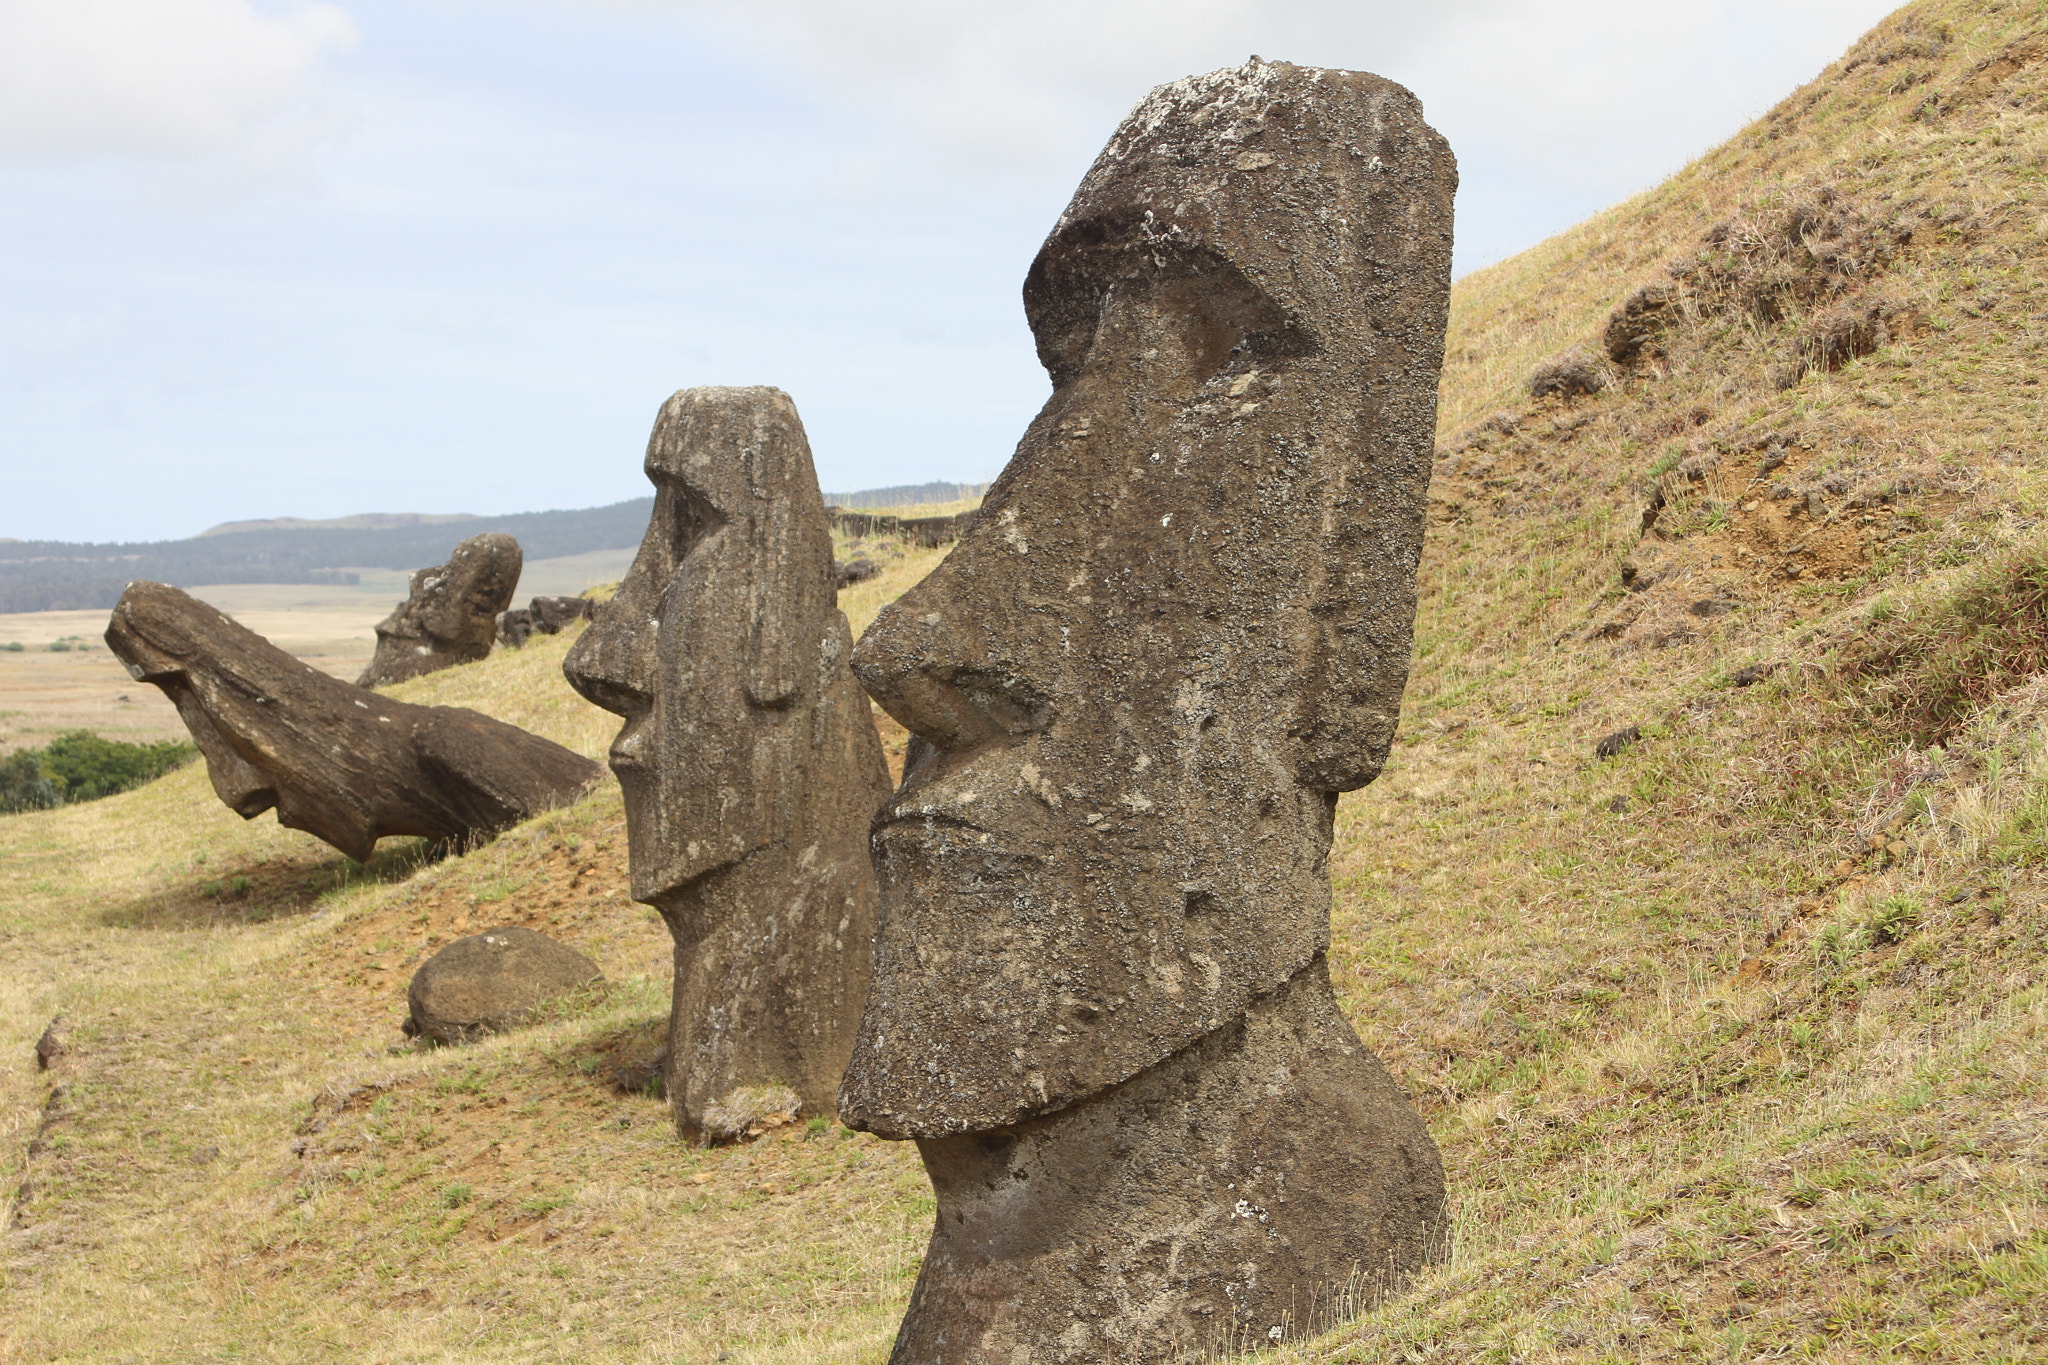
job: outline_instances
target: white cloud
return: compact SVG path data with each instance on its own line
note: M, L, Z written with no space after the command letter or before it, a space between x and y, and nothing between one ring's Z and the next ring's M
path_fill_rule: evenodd
M304 96L320 58L353 44L356 30L347 15L334 5L302 0L281 11L264 12L245 0L0 0L0 151L39 156L109 153L188 154L228 147L264 120Z
M720 31L762 66L793 66L828 98L878 109L960 162L992 170L1066 155L1074 138L1096 146L1119 115L1156 83L1260 55L1308 64L1371 70L1412 85L1440 127L1458 126L1463 144L1528 158L1589 183L1669 169L1811 74L1893 7L1894 0L1410 0L869 0L613 0L684 12Z
M1196 71L1237 64L1253 53L1311 64L1383 65L1471 15L1508 7L1509 0L1235 0L900 0L854 5L842 0L648 0L704 19L762 60L794 63L830 96L878 108L913 126L942 150L985 165L1036 161L1078 135L1094 143L1151 86Z

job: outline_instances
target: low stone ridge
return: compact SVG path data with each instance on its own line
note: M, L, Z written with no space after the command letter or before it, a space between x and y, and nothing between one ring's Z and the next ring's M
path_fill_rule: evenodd
M850 672L851 632L836 604L831 535L802 425L788 395L764 388L697 388L673 394L658 414L644 464L658 497L644 543L616 596L600 607L563 665L573 687L625 720L610 756L625 795L633 898L660 909L677 943L666 1086L682 1135L707 1143L746 1135L767 1086L792 1090L804 1113L828 1114L858 1026L871 963L876 891L867 831L892 786L870 706Z
M344 682L303 663L210 606L169 585L139 581L128 586L114 611L105 640L133 677L167 693L206 760L219 799L247 820L275 808L279 823L314 834L357 861L369 859L379 837L411 835L440 841L457 849L545 810L568 804L603 775L602 766L542 737L467 709L411 705Z
M591 959L545 935L524 927L499 927L456 940L434 954L417 969L408 988L409 1016L402 1029L407 1036L425 1036L445 1044L466 1042L525 1024L535 1009L551 999L603 980L602 972Z
M918 1145L937 1197L937 1220L893 1365L993 1365L1014 1360L1160 1362L1227 1356L1315 1331L1375 1300L1446 1249L1442 1161L1418 1115L1337 1010L1328 975L1331 828L1337 796L1377 777L1394 735L1408 667L1449 286L1454 160L1410 93L1374 75L1254 61L1156 89L1117 130L1030 267L1024 305L1054 390L961 541L925 579L880 613L854 652L861 685L912 734L902 787L877 817L872 846L884 897L869 1004L840 1098L844 1122Z
M523 555L516 539L501 533L486 533L461 542L445 564L415 571L410 578L410 596L375 628L378 641L373 658L357 682L360 687L378 687L487 657L497 636L497 616L509 607L523 568Z
M885 514L845 511L835 508L827 510L833 527L855 538L895 536L922 548L931 548L957 540L973 528L979 513L975 508L952 516L904 519Z

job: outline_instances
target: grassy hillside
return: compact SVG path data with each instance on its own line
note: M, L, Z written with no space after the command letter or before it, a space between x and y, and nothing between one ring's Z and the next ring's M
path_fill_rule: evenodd
M2044 170L2048 170L2048 19L2035 4L1915 4L1741 136L1650 193L1457 286L1413 680L1388 773L1340 809L1333 966L1346 1009L1420 1104L1445 1152L1456 1206L1456 1254L1399 1300L1274 1361L2025 1360L2048 1355L2048 540L2043 539ZM931 1207L913 1152L820 1124L711 1154L682 1149L637 1083L663 1014L666 935L622 894L624 842L615 787L435 868L401 844L360 869L274 824L237 822L190 772L97 805L0 820L0 1124L26 1191L0 1249L0 1359L881 1361L914 1272ZM537 1029L461 1050L397 1047L405 977L433 944L492 923L531 923L594 953L613 984ZM402 696L470 704L599 754L613 727L558 682L565 637L409 685ZM844 596L863 620L936 561L927 551ZM31 1044L61 1010L70 1050L52 1073L34 1071Z

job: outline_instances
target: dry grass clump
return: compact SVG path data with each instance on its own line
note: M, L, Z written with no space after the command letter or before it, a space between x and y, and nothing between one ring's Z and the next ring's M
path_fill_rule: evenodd
M1901 607L1879 598L1864 618L1864 630L1845 645L1836 676L1857 719L1926 746L1944 741L1996 696L2048 669L2048 543L2037 540L1995 555L1940 590L1920 594Z

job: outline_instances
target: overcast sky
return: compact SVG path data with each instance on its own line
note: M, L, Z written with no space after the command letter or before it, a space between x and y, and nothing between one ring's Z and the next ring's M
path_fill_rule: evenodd
M1018 303L1024 269L1080 176L1123 112L1154 83L1260 56L1380 72L1413 88L1459 155L1458 270L1495 261L1665 177L1815 73L1893 7L1873 0L872 0L0 0L0 536L99 540L183 537L225 519L402 511L494 513L602 504L646 492L638 464L653 413L672 389L704 383L777 384L795 396L827 491L994 475L1047 392Z

